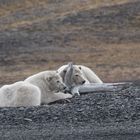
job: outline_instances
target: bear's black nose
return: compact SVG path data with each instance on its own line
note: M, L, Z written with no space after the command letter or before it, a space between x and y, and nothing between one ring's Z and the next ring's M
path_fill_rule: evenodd
M87 81L83 80L85 81L82 81L82 85L83 84Z
M65 86L62 88L65 90L68 88Z
M69 87L67 87L64 89L64 93L71 93L71 91Z

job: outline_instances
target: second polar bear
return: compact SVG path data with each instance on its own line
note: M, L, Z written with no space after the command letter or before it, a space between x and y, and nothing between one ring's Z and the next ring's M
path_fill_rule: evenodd
M64 91L66 87L62 80L61 76L60 75L57 71L44 71L42 72L41 72L37 74L31 76L26 79L25 81L30 83L36 86L40 89L41 93L41 103L47 104L58 100L63 99L72 98L72 95L70 94L66 94L61 91Z
M81 65L74 65L71 63L67 64L69 65L64 65L59 68L58 71L62 77L65 83L65 79L66 77L69 81L70 78L74 79L72 80L74 81L70 83L75 85L74 86L78 85L82 85L84 83L103 83L101 79L89 68L85 66ZM69 75L67 74L68 72L71 76L71 77L69 76L69 79L67 77L66 75ZM84 81L81 83L79 82Z
M12 107L29 106L36 106L40 105L40 100L41 96L40 89L37 87L31 84L26 82L21 81L10 85L5 85L0 88L0 107Z

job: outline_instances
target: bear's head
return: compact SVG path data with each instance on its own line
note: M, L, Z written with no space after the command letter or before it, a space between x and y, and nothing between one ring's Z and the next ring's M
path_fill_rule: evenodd
M59 92L60 91L64 91L66 88L66 86L63 82L62 78L59 74L58 72L55 72L50 75L46 76L46 79L50 90L53 91Z
M71 63L69 63L67 67L61 72L61 77L63 74L63 80L67 87L69 88L79 85L83 85L86 81L86 80L83 75L81 68L82 67L79 67L75 65L74 65Z
M74 84L74 86L79 85L81 85L85 83L86 81L86 79L85 79L81 70L81 67L75 66L73 66L73 72L72 77L72 81Z

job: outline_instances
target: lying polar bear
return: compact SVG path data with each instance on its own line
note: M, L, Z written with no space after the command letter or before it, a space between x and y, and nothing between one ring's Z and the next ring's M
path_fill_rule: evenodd
M31 84L26 82L21 81L10 85L4 85L4 86L0 88L0 107L11 107L28 106L36 106L40 105L40 103L41 93L39 88Z
M66 94L61 91L64 91L66 89L66 85L63 82L61 77L57 71L45 71L41 72L37 74L31 76L26 79L25 81L30 83L36 86L40 89L41 93L41 103L46 104L62 99L72 98L72 95L70 94Z
M94 91L94 88L93 83L99 84L103 84L103 83L99 77L89 68L85 66L81 65L74 65L71 63L67 64L69 65L65 65L59 68L58 71L63 79L64 83L66 84L68 88L68 92L72 93L72 95L80 95L81 92L90 91Z
M58 71L62 78L64 82L68 87L72 86L73 87L78 85L93 83L103 83L101 79L89 68L85 66L81 65L74 65L71 63L67 64L69 65L64 65L59 68Z

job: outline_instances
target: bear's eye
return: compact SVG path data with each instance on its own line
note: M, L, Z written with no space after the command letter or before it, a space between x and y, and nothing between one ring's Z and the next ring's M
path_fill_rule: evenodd
M79 67L80 70L83 68Z
M57 83L60 83L60 81L57 81Z
M66 73L68 71L64 70L63 73Z
M77 74L74 76L78 77L80 75Z

